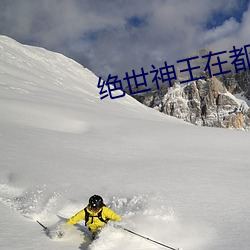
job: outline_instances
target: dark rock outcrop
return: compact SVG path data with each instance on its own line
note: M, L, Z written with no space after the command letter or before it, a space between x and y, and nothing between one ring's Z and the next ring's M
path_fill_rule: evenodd
M238 129L250 129L250 110L246 102L238 99L228 92L228 91L224 84L216 78L212 77L205 80L200 80L194 81L184 84L174 83L173 87L158 91L146 92L143 94L133 96L138 100L144 104L168 115L176 117L192 123L198 125L213 127L231 128Z

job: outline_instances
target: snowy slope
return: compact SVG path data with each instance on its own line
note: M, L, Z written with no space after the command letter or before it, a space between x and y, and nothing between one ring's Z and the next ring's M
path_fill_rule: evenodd
M123 216L122 225L136 232L173 247L181 247L185 250L212 250L249 249L250 187L250 159L249 152L250 136L248 132L197 127L166 116L142 105L129 96L114 100L107 98L101 101L97 87L98 78L88 70L75 62L61 55L39 48L22 45L2 35L0 41L0 196L1 225L0 249L83 249L99 250L110 249L133 250L140 249L149 250L163 248L145 240L108 225L102 232L99 239L91 244L83 234L81 227L73 227L62 240L51 240L43 232L40 226L36 223L37 219L52 227L59 219L57 215L68 218L85 206L90 195L96 193L102 195L107 205Z

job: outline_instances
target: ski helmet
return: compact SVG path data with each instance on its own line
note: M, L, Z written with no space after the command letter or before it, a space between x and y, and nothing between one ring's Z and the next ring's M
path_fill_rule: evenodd
M98 195L94 195L90 197L89 201L89 205L91 209L96 210L97 210L103 207L104 204L103 201L102 197Z

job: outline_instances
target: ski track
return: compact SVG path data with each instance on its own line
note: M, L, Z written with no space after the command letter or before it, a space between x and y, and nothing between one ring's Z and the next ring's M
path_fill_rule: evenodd
M82 208L82 203L73 202L65 199L63 193L51 193L46 186L36 187L30 190L25 190L12 186L11 183L0 183L0 201L9 208L18 212L22 216L35 222L38 220L45 223L50 230L51 235L48 235L56 241L61 241L72 247L78 245L81 250L114 249L124 248L121 242L128 242L126 249L143 249L145 250L162 249L162 247L156 244L124 231L124 230L115 228L111 223L104 228L100 234L98 239L91 243L87 234L87 230L83 222L67 230L62 240L56 237L57 231L65 225L65 220L58 218L57 214L63 215L62 217L68 218L78 210ZM197 238L199 227L195 230L190 230L190 225L186 226L178 217L172 209L164 205L164 197L160 195L143 195L127 198L118 198L114 197L108 198L107 205L119 213L123 218L122 226L138 233L144 236L151 238L164 244L176 247L176 248L186 246L184 249L197 249L198 244L204 244L204 239L199 241ZM185 239L189 239L187 243Z

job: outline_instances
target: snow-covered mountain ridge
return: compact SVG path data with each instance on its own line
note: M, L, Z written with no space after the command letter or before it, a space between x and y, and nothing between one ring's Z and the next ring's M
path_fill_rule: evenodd
M174 247L181 247L185 250L211 250L216 248L221 250L248 249L250 244L249 237L249 177L249 134L241 131L214 129L194 126L172 117L167 116L145 106L128 96L114 100L108 99L100 100L97 77L85 68L62 55L39 48L22 45L7 37L0 37L0 210L2 215L0 245L0 249L39 249L126 250L137 249L152 250L162 248L108 225L102 232L99 239L91 244L83 234L84 223L68 232L63 240L52 240L47 237L36 222L37 219L51 227L59 220L57 215L68 218L85 206L90 195L96 193L102 195L106 204L122 216L123 220L122 225L141 234Z

